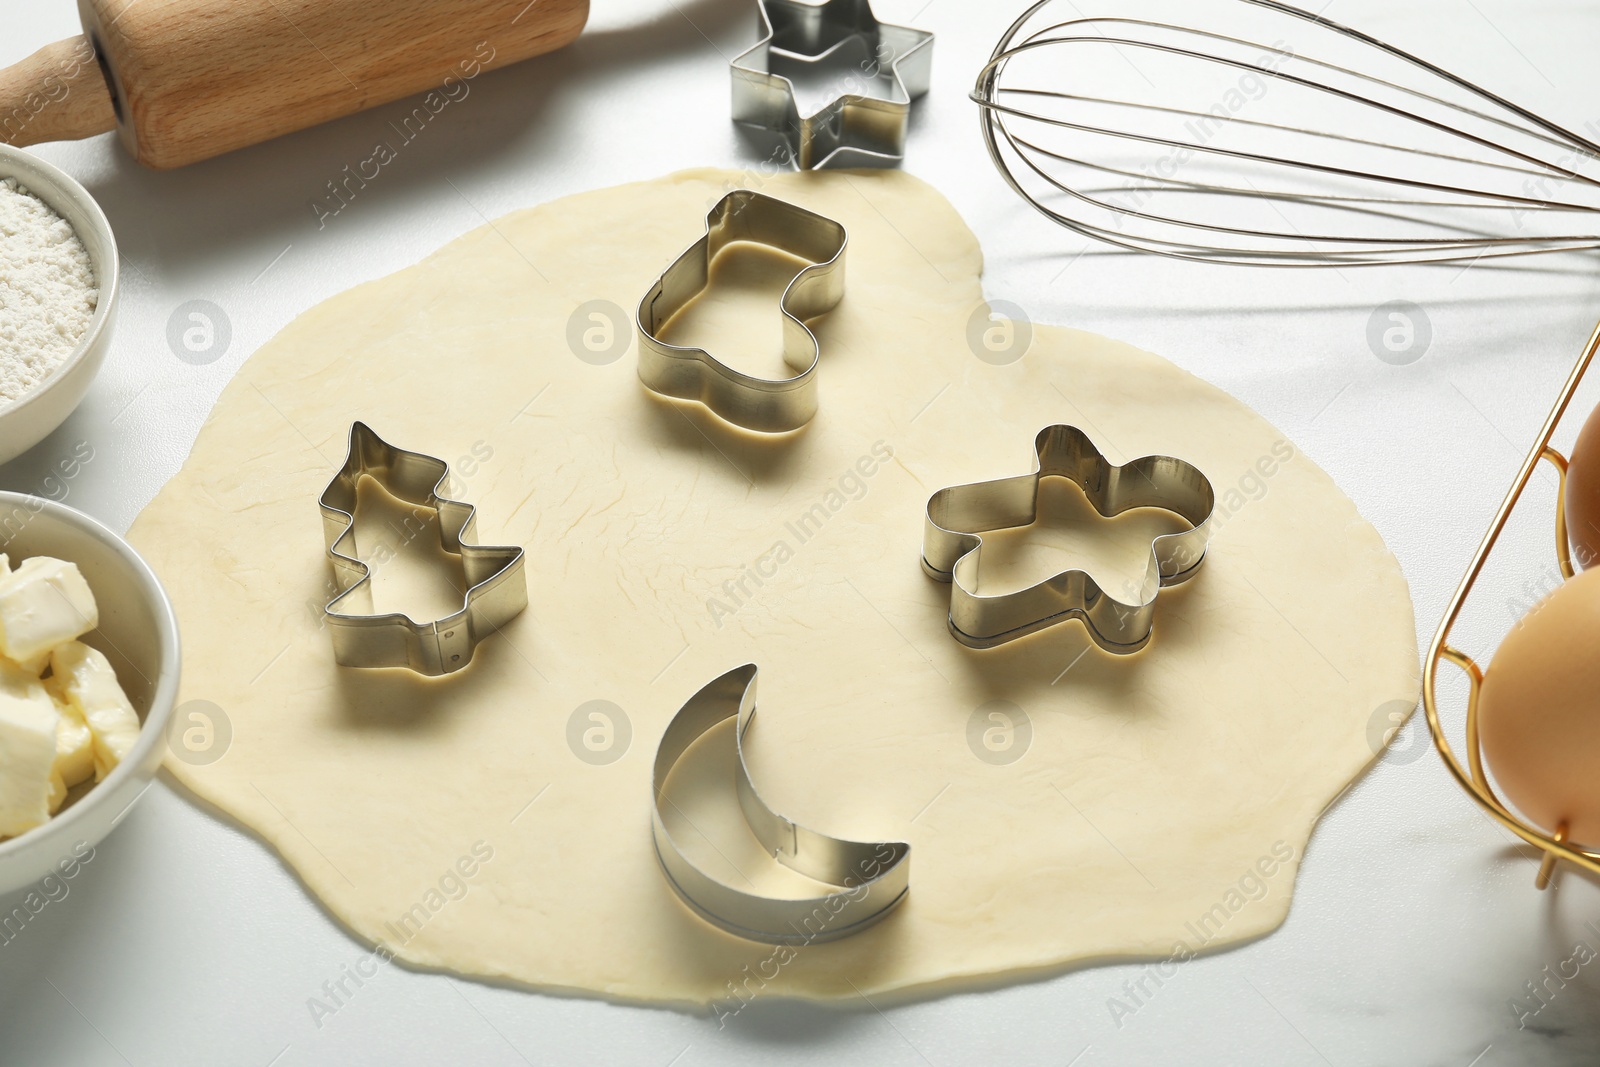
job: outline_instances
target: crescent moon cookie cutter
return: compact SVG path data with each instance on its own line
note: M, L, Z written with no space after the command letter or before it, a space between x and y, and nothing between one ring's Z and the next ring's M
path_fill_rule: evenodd
M699 402L725 421L761 433L782 433L799 429L813 418L818 408L816 375L820 359L820 343L805 322L832 310L843 297L847 233L841 223L755 191L740 189L725 195L707 214L706 233L669 266L641 300L636 317L639 340L638 375L645 387L664 396ZM784 361L795 372L786 378L770 379L738 372L703 349L673 345L660 338L667 323L707 288L712 263L723 248L738 241L768 246L808 262L789 283L779 303L783 318Z
M679 898L706 921L740 938L771 944L821 943L851 936L883 918L907 896L909 883L910 845L902 842L862 843L834 838L800 826L770 809L751 781L744 753L745 738L755 718L756 665L747 664L719 676L693 695L671 719L657 747L652 780L652 818L654 845L664 875ZM703 871L684 853L666 825L662 810L666 780L685 751L706 733L732 717L736 719L731 741L736 754L735 786L742 813L756 838L776 861L831 888L808 896L774 897L739 888Z
M731 61L733 120L738 123L781 133L801 170L837 166L894 166L903 159L912 101L930 90L933 33L877 21L868 0L828 0L821 4L792 0L759 0L761 40ZM808 72L803 81L816 82L816 72L840 71L832 96L809 114L802 114L794 82L781 71ZM882 87L882 96L868 92L874 85Z
M473 532L475 507L442 495L450 470L443 460L388 444L363 422L352 423L346 461L319 498L327 551L339 592L323 609L339 666L377 668L402 667L426 676L446 676L468 665L479 642L502 627L528 606L523 549L519 546L480 546L464 542ZM439 620L419 623L402 613L373 614L370 566L355 556L355 515L359 480L364 476L372 477L394 498L438 512L441 547L460 556L467 585L460 610Z
M1031 474L946 488L933 495L927 503L922 565L928 576L952 586L948 626L955 639L971 648L989 649L1073 619L1082 620L1094 642L1106 652L1129 655L1145 647L1153 632L1155 602L1160 589L1187 581L1199 571L1207 550L1215 494L1207 477L1189 463L1169 456L1149 455L1120 466L1112 465L1079 428L1056 424L1040 431L1035 440L1035 471ZM993 595L978 593L978 569L984 533L1030 525L1037 520L1039 485L1047 477L1064 477L1079 486L1100 516L1110 518L1135 508L1156 508L1172 512L1190 523L1190 529L1153 538L1149 568L1130 601L1111 595L1084 570L1066 570L1023 590Z

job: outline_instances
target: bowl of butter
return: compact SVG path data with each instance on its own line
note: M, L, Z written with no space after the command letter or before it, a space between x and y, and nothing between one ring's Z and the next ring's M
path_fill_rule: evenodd
M24 494L0 492L0 893L15 891L72 864L110 832L151 782L162 760L180 672L180 648L175 616L164 589L144 561L123 539L93 518L63 504Z

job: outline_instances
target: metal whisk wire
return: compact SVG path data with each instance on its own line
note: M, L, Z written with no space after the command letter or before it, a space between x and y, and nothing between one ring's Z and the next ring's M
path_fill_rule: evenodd
M1058 0L1039 0L1012 24L979 74L974 92L989 153L1009 185L1048 218L1076 232L1128 249L1184 259L1239 264L1320 267L1473 261L1600 248L1600 178L1589 172L1600 153L1597 144L1393 45L1277 0L1220 0L1231 14L1252 8L1251 16L1310 39L1311 47L1142 16L1041 18ZM1145 83L1119 96L1012 83L1015 69L1063 81L1075 75L1109 85L1122 67L1093 66L1094 51L1108 49ZM1193 103L1205 78L1225 78L1220 102L1206 109ZM1245 106L1263 107L1272 90L1288 117L1244 117ZM1160 86L1134 57L1170 65ZM1359 68L1389 63L1413 81ZM1358 57L1342 62L1313 53L1337 47ZM1361 164L1360 155L1388 158L1390 169ZM1199 4L1182 5L1186 21Z

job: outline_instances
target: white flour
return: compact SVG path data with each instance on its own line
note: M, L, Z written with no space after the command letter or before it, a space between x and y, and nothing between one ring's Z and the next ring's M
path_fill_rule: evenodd
M14 402L36 386L72 352L83 335L98 303L98 289L88 254L71 225L12 178L0 179L0 403Z

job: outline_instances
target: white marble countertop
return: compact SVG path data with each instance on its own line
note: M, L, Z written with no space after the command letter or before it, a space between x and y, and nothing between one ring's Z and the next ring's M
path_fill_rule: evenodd
M1186 964L1119 1025L1108 1005L1144 965L1092 967L999 989L877 1011L757 1003L724 1030L703 1016L536 995L390 966L318 1026L306 1002L366 951L322 911L269 850L162 779L126 819L64 896L0 949L0 1062L18 1065L396 1063L704 1065L761 1062L1295 1065L1442 1067L1538 1067L1600 1063L1600 964L1588 965L1521 1020L1512 1006L1582 943L1600 951L1600 902L1595 883L1569 872L1549 894L1534 891L1535 859L1479 813L1448 779L1419 719L1325 817L1310 842L1288 923L1264 940ZM401 104L169 174L142 170L109 137L39 149L87 185L109 214L128 265L116 346L88 401L56 435L0 472L0 487L38 491L56 459L84 440L96 456L71 485L69 501L122 530L181 463L220 389L246 356L302 311L359 281L388 274L493 216L569 193L699 165L753 165L757 156L727 121L727 59L754 37L751 0L599 0L587 34L562 54L477 78L468 97L321 228L311 206ZM1164 354L1252 404L1331 474L1387 539L1411 582L1423 644L1600 308L1598 278L1444 270L1248 272L1105 255L1036 218L1001 185L982 150L968 86L1019 1L877 0L879 16L936 31L935 86L916 114L907 169L938 186L966 216L987 250L986 291L1043 320L1110 334ZM1332 1L1328 14L1411 48L1575 129L1600 118L1599 13L1581 0ZM1511 538L1468 636L1491 648L1525 579L1548 570L1548 534L1535 524ZM0 66L79 29L68 0L0 0ZM1396 299L1420 305L1432 326L1429 351L1405 367L1375 359L1365 337L1374 309ZM169 318L191 299L220 307L232 334L222 357L201 366L176 357L167 340Z

